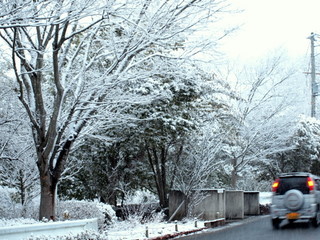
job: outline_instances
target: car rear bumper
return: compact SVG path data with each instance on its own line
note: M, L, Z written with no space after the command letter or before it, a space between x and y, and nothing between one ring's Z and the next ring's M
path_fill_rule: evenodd
M311 204L309 208L304 208L294 212L300 214L298 215L300 216L296 219L308 219L316 217L317 209L317 205L315 204ZM274 205L271 205L271 210L270 208L271 216L274 220L275 218L280 219L288 219L287 214L289 214L293 212L287 209L283 208L278 208Z

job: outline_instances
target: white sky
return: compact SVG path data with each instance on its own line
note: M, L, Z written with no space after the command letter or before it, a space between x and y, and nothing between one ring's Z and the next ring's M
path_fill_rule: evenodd
M222 50L229 57L233 59L239 59L245 61L263 57L269 54L280 49L286 52L288 56L295 57L303 56L309 54L310 42L307 38L313 32L320 34L320 0L231 0L232 8L243 9L244 12L230 16L225 15L230 26L234 24L243 24L240 29L226 40ZM320 36L318 42L320 43Z

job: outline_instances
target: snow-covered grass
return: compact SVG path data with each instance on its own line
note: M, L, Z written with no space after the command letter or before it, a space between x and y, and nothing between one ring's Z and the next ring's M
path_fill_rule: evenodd
M185 221L173 222L167 223L169 222L152 222L144 224L133 224L126 221L120 222L116 222L108 227L105 232L109 240L114 240L137 239L147 239L147 233L149 238L153 238L165 235L178 233L179 232L183 232L193 230L198 230L204 227L204 221L197 221L197 228L195 225L195 220L187 220ZM176 226L177 228L178 231L176 231Z
M33 236L29 237L26 239L24 240L108 240L107 236L106 236L102 234L91 231L86 230L86 231L79 234L72 234L72 233L65 235L56 237L48 236Z

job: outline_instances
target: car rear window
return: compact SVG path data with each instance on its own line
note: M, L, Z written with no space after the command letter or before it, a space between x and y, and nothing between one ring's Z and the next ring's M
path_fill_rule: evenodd
M279 186L276 192L276 194L282 195L286 193L287 191L292 189L296 189L300 191L304 194L309 194L310 191L308 186L307 185L307 177L298 177L294 176L296 177L284 177L280 178L280 181Z

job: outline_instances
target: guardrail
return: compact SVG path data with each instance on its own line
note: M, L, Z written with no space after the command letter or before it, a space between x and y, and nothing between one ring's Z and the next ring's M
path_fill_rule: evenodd
M76 234L89 230L98 232L98 221L95 217L95 219L90 219L70 221L58 222L53 222L33 224L16 226L4 227L0 227L0 240L17 240L27 238L33 236L33 237L42 236L49 236L56 237L66 235L71 233Z

